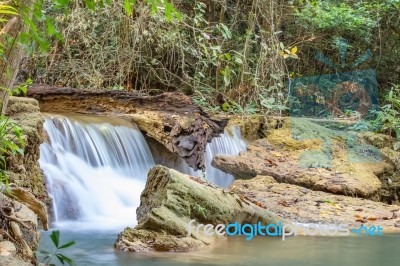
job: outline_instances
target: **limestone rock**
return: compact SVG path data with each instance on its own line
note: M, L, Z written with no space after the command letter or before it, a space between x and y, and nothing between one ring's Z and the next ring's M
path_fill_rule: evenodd
M43 124L44 120L40 112L38 101L30 98L16 97L10 97L7 110L7 114L10 118L10 120L16 123L22 129L26 144L24 148L24 155L22 156L18 154L7 157L7 164L9 167L11 182L15 183L17 186L26 188L38 197L46 198L47 196L44 176L38 163L40 152L40 145L43 140Z
M207 237L199 233L193 232L189 237L188 232L188 224L193 218L198 223L215 225L232 223L236 221L240 223L255 223L259 221L265 223L287 222L264 208L260 207L249 201L234 194L217 187L212 186L194 177L188 176L162 166L156 166L150 170L145 188L141 196L141 203L137 211L138 225L134 228L127 228L119 235L115 245L116 249L127 251L187 251L200 248L211 244L216 240L212 237Z
M28 191L22 188L14 186L10 188L10 197L17 200L19 202L24 204L37 215L41 222L44 230L48 231L48 214L46 205L42 202L36 199L34 195Z
M150 137L162 144L170 151L180 156L192 167L196 170L204 168L204 154L207 143L214 137L222 133L227 122L227 119L221 119L213 118L204 112L201 108L194 104L190 97L178 92L170 93L165 93L155 96L151 96L138 93L122 91L87 91L69 88L57 88L45 85L33 85L28 90L28 96L37 99L40 104L40 108L42 112L64 113L73 114L93 114L112 117L122 117L136 124L140 130L146 133Z
M30 266L34 265L30 263L19 259L15 257L9 256L0 256L0 266Z
M23 257L29 259L33 259L33 251L37 249L40 235L38 228L37 217L35 213L23 204L11 199L0 193L0 223L7 226L2 229L1 236L9 241L13 241L17 248L17 253Z
M384 232L400 232L400 228L396 227L396 224L400 223L400 215L398 206L394 205L390 205L365 199L327 193L319 191L315 191L291 184L279 183L273 178L269 176L259 176L250 180L236 180L230 188L234 192L238 194L263 203L272 211L285 218L299 223L347 224L351 227L357 228L363 225L379 225L384 228Z
M216 155L212 163L216 167L233 175L238 179L246 179L261 175L272 176L279 182L294 184L315 190L366 198L370 198L377 194L382 185L378 177L383 173L393 171L394 167L393 163L385 158L377 149L364 143L354 135L329 129L305 119L293 119L285 121L282 128L271 131L266 138L255 141L248 146L248 151L237 156Z
M0 256L15 256L16 254L16 248L14 244L12 242L8 241L1 241L0 244Z

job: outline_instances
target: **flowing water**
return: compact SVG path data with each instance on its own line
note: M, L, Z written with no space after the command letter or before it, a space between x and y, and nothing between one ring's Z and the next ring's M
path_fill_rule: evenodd
M85 222L91 226L96 225L100 227L121 227L121 225L128 225L135 221L135 209L139 204L140 194L144 187L148 170L155 164L149 148L142 134L138 129L122 120L109 120L96 117L79 116L70 118L56 115L47 117L44 126L50 141L41 145L41 153L40 164L46 177L49 194L53 197L55 219L58 223L74 221ZM230 155L237 154L246 149L246 144L240 137L240 131L236 128L232 128L231 133L226 132L215 138L206 147L206 177L211 182L224 187L229 186L233 181L233 177L211 166L212 157L216 154L225 154ZM195 172L183 162L183 172L194 175L202 175L200 171Z
M143 136L139 130L126 122L88 117L78 117L48 116L44 126L50 141L41 145L41 153L40 164L46 177L48 190L53 199L55 222L52 229L60 229L62 243L72 240L77 241L76 245L62 252L74 259L77 265L148 265L267 265L313 265L398 265L398 261L394 256L400 243L400 236L388 236L377 238L346 238L298 237L284 241L273 238L255 239L250 242L235 238L230 239L212 249L186 254L169 253L152 255L130 254L115 251L112 246L119 232L126 226L134 226L136 222L136 209L140 202L140 195L145 185L147 171L154 165L153 157ZM207 168L205 176L211 181L225 187L232 183L233 177L211 167L212 157L216 154L237 154L247 147L240 137L240 132L234 128L230 134L226 132L211 142L207 147L206 162ZM48 232L43 232L39 249L52 250L51 243ZM198 174L183 164L182 169L191 174Z
M240 129L237 127L232 127L228 130L225 130L225 132L219 136L212 139L212 141L208 144L206 148L205 161L206 169L205 174L205 178L210 182L216 184L221 187L226 188L233 183L234 179L232 175L226 173L212 166L211 163L213 158L215 154L232 155L237 155L241 152L246 150L246 143L241 137ZM178 170L184 173L198 176L202 176L202 171L195 171L187 165L185 161L181 159L181 164Z
M83 123L76 120L63 117L57 116L46 118L44 127L49 137L50 143L41 144L41 152L40 165L46 177L48 190L53 199L55 219L57 223L74 222L83 227L85 223L90 227L97 226L101 228L120 228L136 220L135 214L146 179L147 171L154 165L154 161L146 142L140 131L136 128L119 125L112 125L108 123Z
M63 230L61 234L62 243L71 240L77 241L77 245L63 251L67 255L74 259L78 266L94 265L109 266L182 266L188 265L195 266L222 266L263 266L267 265L276 266L389 266L399 265L400 256L398 251L400 244L400 235L386 235L381 237L294 237L283 241L277 238L256 238L251 241L247 241L242 238L228 238L226 242L207 250L187 253L169 253L147 254L126 253L113 250L112 245L115 240L115 233L110 231L99 233L87 231L81 232ZM42 238L41 249L52 249L46 232Z

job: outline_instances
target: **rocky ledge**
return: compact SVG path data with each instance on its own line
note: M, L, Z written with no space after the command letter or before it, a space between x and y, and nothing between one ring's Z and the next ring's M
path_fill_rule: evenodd
M47 210L45 205L36 199L33 194L28 191L18 187L12 186L6 194L0 193L0 222L1 226L0 235L0 265L36 265L36 258L33 252L37 250L40 235L38 227L38 217L40 218L44 228L48 230L47 217Z
M216 167L233 175L238 179L250 179L259 175L270 176L279 182L297 185L313 190L358 197L380 200L379 193L383 187L380 177L395 172L396 162L368 143L362 135L355 132L331 129L313 122L307 119L284 119L280 128L271 131L263 138L252 142L248 147L248 151L236 156L216 155L212 163Z
M380 225L387 232L393 232L400 233L400 214L399 210L400 182L400 153L392 149L395 140L388 136L371 133L353 131L345 125L332 121L324 121L324 125L309 119L282 119L276 127L265 130L262 137L251 142L248 146L248 150L236 156L216 155L213 161L213 165L222 170L235 176L236 180L232 185L229 190L256 203L260 206L264 206L283 218L300 223L347 224L356 228L362 225ZM242 130L247 128L242 126Z
M208 237L193 230L199 223L206 224L228 224L236 221L240 223L255 223L259 221L265 224L283 222L287 221L245 198L217 187L210 185L198 178L182 174L162 166L156 166L150 170L145 188L141 196L141 204L137 211L138 225L134 228L127 228L119 235L114 248L125 251L145 252L152 251L188 251L198 249L209 245L216 241L216 237ZM189 236L188 231L188 225L191 220L196 220L192 223L193 231Z
M195 170L204 168L204 154L207 143L214 137L222 133L227 122L225 119L212 118L193 102L191 98L181 93L176 92L163 94L155 96L151 96L133 92L119 91L88 91L69 88L62 88L43 85L33 85L28 90L27 96L38 100L41 112L73 114L88 114L123 118L135 124L149 137L160 143L171 152L183 158Z
M395 233L400 233L400 214L398 205L391 205L360 198L351 197L312 190L291 184L279 183L273 178L269 176L258 176L250 180L236 180L230 189L237 194L251 199L258 202L263 205L268 206L268 209L283 217L292 221L301 223L342 224L348 224L350 228L357 228L362 225L369 226L381 226L385 232Z

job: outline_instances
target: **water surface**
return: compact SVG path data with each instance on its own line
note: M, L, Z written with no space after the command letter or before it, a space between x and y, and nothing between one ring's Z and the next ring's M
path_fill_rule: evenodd
M244 238L228 238L217 246L204 250L186 253L170 253L142 254L121 252L114 250L112 246L119 232L113 231L73 231L63 228L61 232L61 243L71 240L77 241L77 245L65 250L65 254L74 259L77 265L138 266L178 266L190 265L194 266L215 265L223 265L252 266L261 265L288 266L294 265L300 266L380 266L399 265L400 259L400 235L388 235L377 237L292 237L285 241L278 238L257 238L247 242ZM40 249L48 249L52 246L48 238L49 233L45 232L42 237Z

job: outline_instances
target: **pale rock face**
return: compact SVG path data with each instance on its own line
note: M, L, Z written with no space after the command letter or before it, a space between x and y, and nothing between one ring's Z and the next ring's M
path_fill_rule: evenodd
M12 242L8 241L3 241L1 242L0 243L0 256L15 256L16 254L16 248L14 244Z
M283 123L282 127L268 132L265 138L257 140L248 145L248 151L236 156L216 155L213 160L213 166L233 175L238 179L250 179L260 175L272 176L278 182L293 184L313 190L345 195L352 195L358 197L375 199L383 185L378 176L384 173L389 173L395 170L395 163L376 149L376 155L369 151L363 152L362 148L369 143L364 143L361 135L354 148L361 147L359 151L349 150L345 132L341 133L322 126L305 119L286 119Z

